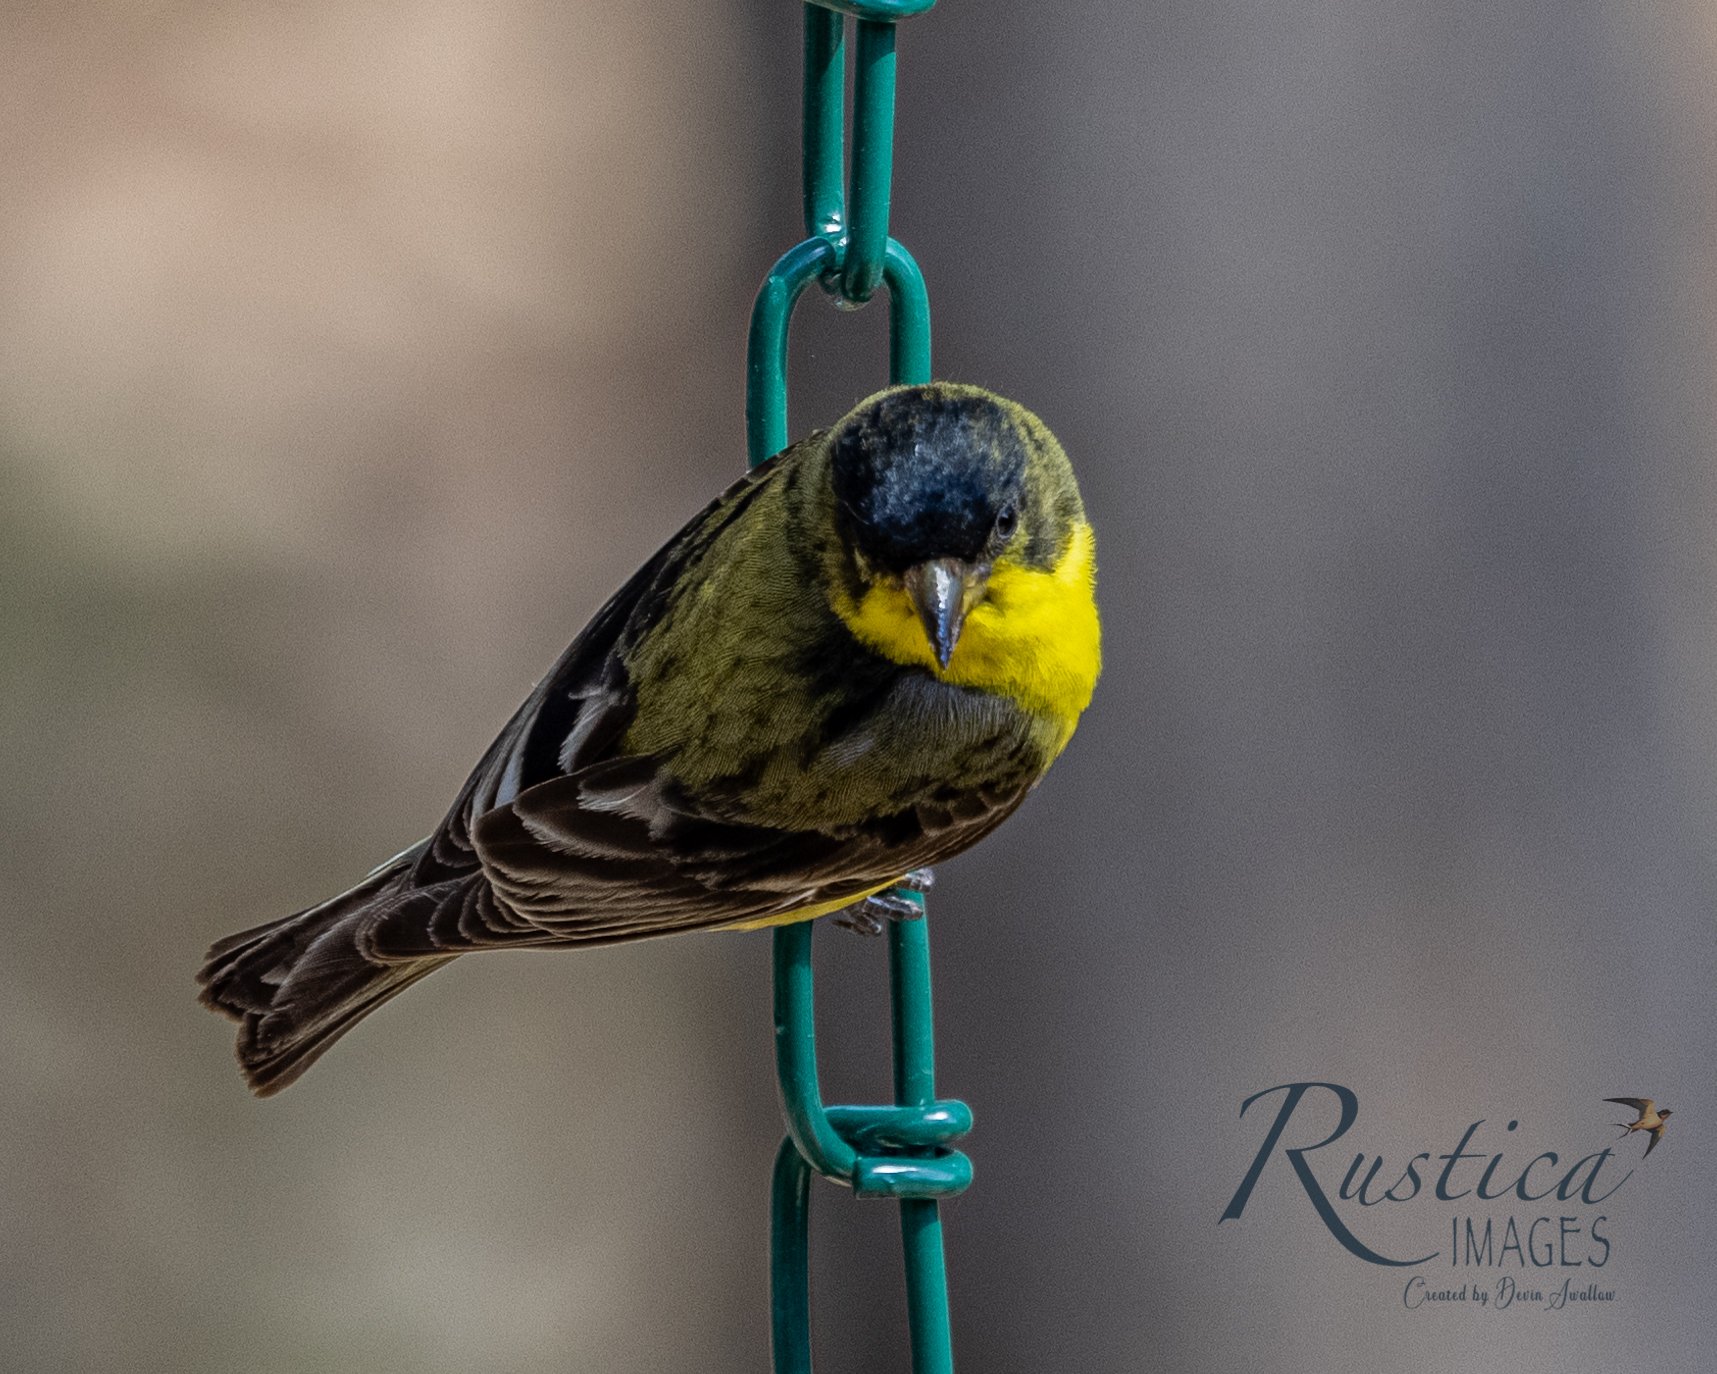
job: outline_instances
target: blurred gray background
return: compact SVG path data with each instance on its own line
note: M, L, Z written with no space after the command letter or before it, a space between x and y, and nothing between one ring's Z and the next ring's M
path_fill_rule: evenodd
M1717 1229L1712 1151L1717 801L1717 330L1717 12L1699 0L1052 4L948 0L902 29L895 229L928 274L940 375L990 384L1038 409L1073 453L1100 536L1108 670L1079 739L1006 835L945 868L935 904L941 1086L975 1105L978 1186L946 1210L957 1352L966 1371L1706 1370ZM766 935L464 960L372 1019L280 1100L251 1101L231 1064L231 1028L194 1006L190 974L210 939L327 896L424 832L518 700L609 590L742 465L742 339L754 284L796 234L798 11L791 3L65 3L0 9L0 911L0 1366L21 1371L734 1372L766 1368L766 1180L776 1138ZM1620 1093L1678 1109L1663 1146L1609 1206L1614 1304L1562 1313L1402 1309L1399 1279L1337 1249L1277 1161L1239 1223L1215 1224L1268 1124L1239 1101L1291 1078L1333 1078L1360 1094L1353 1150L1446 1151L1470 1120L1518 1118L1531 1149L1600 1149ZM905 1368L894 1210L820 1185L813 1197L820 1371ZM830 930L818 937L829 1098L875 1098L887 1090L883 946ZM808 298L795 335L794 429L828 421L883 380L884 306L846 317ZM1453 1207L1428 1201L1352 1223L1380 1247L1440 1243Z

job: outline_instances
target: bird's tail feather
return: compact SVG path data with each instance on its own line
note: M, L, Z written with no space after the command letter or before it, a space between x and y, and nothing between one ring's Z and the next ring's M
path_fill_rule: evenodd
M250 1087L260 1096L272 1095L293 1082L345 1031L384 1002L450 960L453 955L381 962L366 956L363 933L411 890L407 874L419 851L414 848L382 867L348 892L291 916L228 937L212 945L198 974L202 1004L239 1022L238 1059Z

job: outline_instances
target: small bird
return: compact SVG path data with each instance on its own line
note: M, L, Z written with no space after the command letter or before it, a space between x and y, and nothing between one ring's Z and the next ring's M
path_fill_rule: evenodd
M481 950L600 945L705 929L752 929L844 911L861 930L915 911L886 890L980 840L1009 816L1069 742L1101 671L1094 538L1068 458L1043 422L1019 405L974 386L940 383L888 389L749 472L685 526L597 612L488 748L436 831L329 901L214 943L198 975L203 1004L238 1021L238 1061L258 1096L285 1088L361 1017L460 954Z
M1637 1113L1637 1119L1630 1123L1616 1123L1622 1130L1622 1138L1636 1130L1646 1131L1651 1136L1642 1158L1647 1157L1662 1139L1666 1121L1672 1113L1669 1109L1657 1109L1652 1099L1629 1097L1604 1099L1609 1102L1625 1106Z

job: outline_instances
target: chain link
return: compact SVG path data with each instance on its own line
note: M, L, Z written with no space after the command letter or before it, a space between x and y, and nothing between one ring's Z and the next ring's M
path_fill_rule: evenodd
M928 921L891 922L888 933L893 1034L894 1105L824 1107L816 1061L811 921L780 927L773 936L777 1070L789 1134L777 1155L772 1184L772 1345L775 1374L811 1374L808 1241L809 1182L812 1171L850 1187L857 1196L900 1200L913 1374L953 1374L939 1199L959 1193L971 1184L971 1162L949 1145L971 1130L971 1113L964 1103L935 1098ZM803 208L807 238L779 258L762 285L753 310L748 347L746 418L750 461L757 464L787 446L787 345L793 309L812 280L846 304L862 305L883 285L890 299L890 379L897 384L930 381L930 314L923 276L909 252L888 234L893 150L896 21L929 10L935 0L818 0L804 7ZM843 192L847 17L856 21L851 177ZM894 894L924 905L921 893L898 888Z

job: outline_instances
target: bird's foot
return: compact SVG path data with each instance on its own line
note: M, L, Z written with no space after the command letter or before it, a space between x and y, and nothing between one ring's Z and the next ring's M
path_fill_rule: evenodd
M925 913L922 904L891 889L870 896L839 911L834 918L835 924L863 936L874 938L882 933L886 923L921 919ZM929 869L924 869L908 875L897 887L921 893L931 882Z
M926 866L909 872L901 878L896 887L920 893L928 892L934 884L934 870Z
M868 899L842 909L832 917L835 925L867 938L874 938L881 935L884 927L880 919L869 911L869 903Z
M866 899L864 905L872 910L874 914L892 921L909 921L922 919L924 912L923 903L891 889L874 895Z

